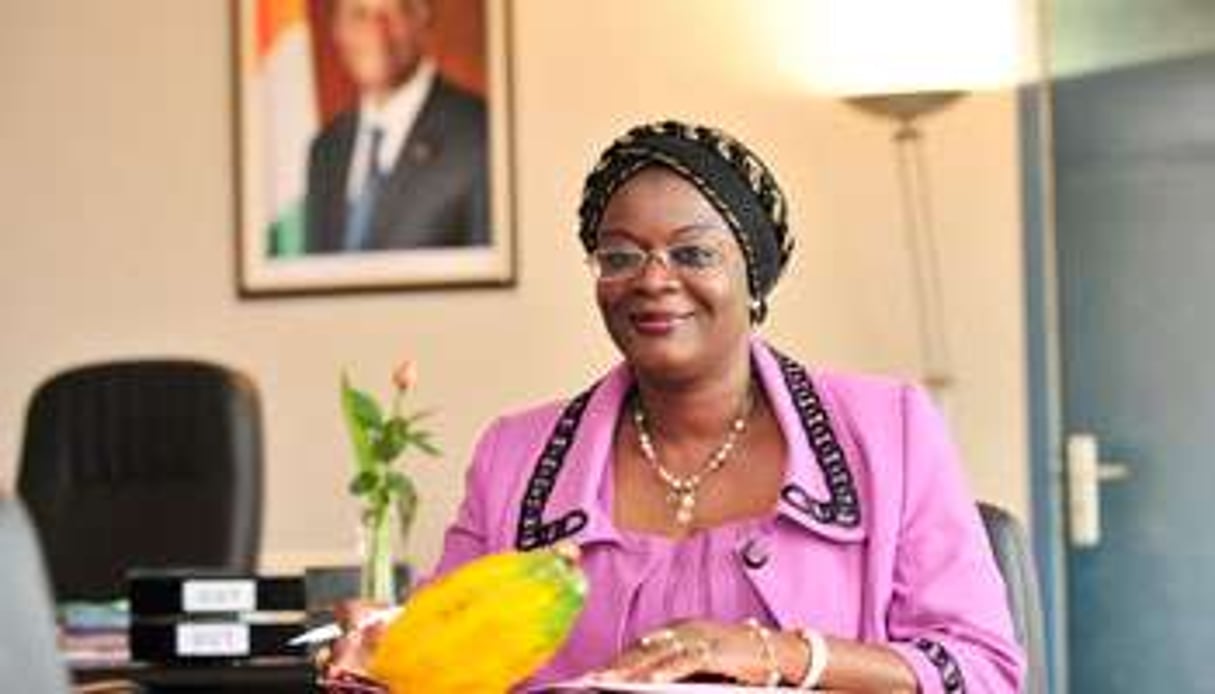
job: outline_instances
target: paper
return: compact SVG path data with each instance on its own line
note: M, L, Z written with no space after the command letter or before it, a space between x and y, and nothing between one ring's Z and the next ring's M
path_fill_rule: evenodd
M248 625L237 623L178 623L175 630L175 653L179 656L210 657L243 657L250 655L250 634Z
M256 609L256 581L249 579L188 579L181 583L181 598L182 610L188 613L211 612L227 613L248 612Z

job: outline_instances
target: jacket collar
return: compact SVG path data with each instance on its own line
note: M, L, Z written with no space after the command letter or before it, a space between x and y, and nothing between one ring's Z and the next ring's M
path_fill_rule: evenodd
M843 414L827 389L803 366L756 339L753 343L753 359L787 443L787 462L785 479L777 509L778 515L794 522L797 526L833 540L850 542L862 540L866 535L858 474L859 451L844 424Z
M841 425L842 419L834 404L802 366L772 349L756 336L750 346L757 375L787 441L787 460L785 480L775 514L796 526L835 541L852 542L865 538L856 474L857 448ZM621 538L611 519L611 510L604 494L610 468L613 437L624 400L634 381L630 371L623 362L611 370L599 383L570 401L559 415L535 463L521 505L515 545L521 549L537 548L568 537L582 544L617 541Z

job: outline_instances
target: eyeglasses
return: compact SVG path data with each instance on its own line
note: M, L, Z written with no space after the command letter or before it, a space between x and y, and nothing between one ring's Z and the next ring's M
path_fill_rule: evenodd
M726 255L720 245L707 241L688 241L662 248L644 250L632 244L615 244L598 248L588 257L588 264L596 278L602 282L625 281L641 275L651 259L658 261L669 271L684 277L701 277L711 274L721 268L725 261Z

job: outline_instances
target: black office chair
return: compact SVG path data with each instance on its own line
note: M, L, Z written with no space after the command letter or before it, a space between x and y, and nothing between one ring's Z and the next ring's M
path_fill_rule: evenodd
M60 693L69 691L66 669L58 651L53 612L41 556L33 530L18 499L0 494L0 566L4 567L0 572L0 690L16 692Z
M162 360L105 363L73 369L54 376L37 390L29 406L17 486L40 536L58 599L107 599L123 594L125 570L134 567L190 567L248 571L254 568L260 544L262 496L262 451L259 397L250 379L216 364Z
M1006 511L992 504L978 503L979 509L993 552L1004 580L1015 632L1019 643L1026 652L1027 670L1024 691L1028 694L1047 694L1047 683L1044 620L1034 559L1024 529L1016 518Z

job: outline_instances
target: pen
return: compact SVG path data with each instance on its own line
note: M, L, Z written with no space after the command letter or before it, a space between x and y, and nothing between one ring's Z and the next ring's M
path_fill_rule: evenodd
M287 642L289 646L307 645L329 641L339 638L343 633L342 627L336 623L331 623L316 627L294 637ZM377 610L361 618L355 625L355 631L375 624L390 621L402 611L400 606Z

